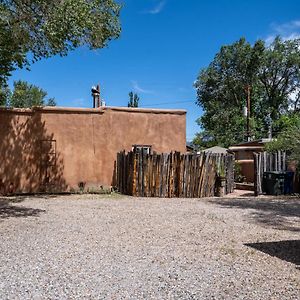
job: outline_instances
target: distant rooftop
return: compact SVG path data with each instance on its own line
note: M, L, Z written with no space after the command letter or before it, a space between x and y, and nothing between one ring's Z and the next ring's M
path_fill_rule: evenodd
M215 147L211 147L203 150L202 151L206 153L208 152L222 154L226 154L228 153L228 149L218 146L213 146Z
M247 146L258 145L262 145L266 143L270 142L274 139L267 138L263 138L261 139L254 140L252 141L244 142L233 145L231 146Z

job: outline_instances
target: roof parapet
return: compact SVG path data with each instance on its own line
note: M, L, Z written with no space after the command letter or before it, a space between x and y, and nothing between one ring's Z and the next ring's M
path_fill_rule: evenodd
M21 108L12 108L0 107L0 112L3 111L3 112L20 113L30 114L35 112L60 113L83 113L98 114L102 114L106 111L116 111L120 112L139 113L167 114L186 115L186 110L165 109L139 108L115 107L110 106L94 108L82 108L70 107L48 106L43 107Z

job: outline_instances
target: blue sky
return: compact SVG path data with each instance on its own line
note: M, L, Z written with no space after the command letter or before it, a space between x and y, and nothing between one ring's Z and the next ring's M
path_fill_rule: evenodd
M200 70L208 65L222 45L232 43L243 36L252 43L259 38L270 42L275 36L279 34L286 38L300 37L300 0L206 0L124 0L121 16L122 33L120 39L111 42L107 48L95 51L82 48L72 52L66 57L56 57L41 61L33 65L30 72L23 70L15 71L10 81L21 79L41 87L47 91L50 97L55 97L59 106L92 107L90 92L91 86L100 83L102 90L102 95L108 106L127 106L128 94L132 89L140 95L140 107L149 107L183 109L187 109L187 139L191 140L200 128L195 122L202 112L201 108L196 105L196 93L192 85Z

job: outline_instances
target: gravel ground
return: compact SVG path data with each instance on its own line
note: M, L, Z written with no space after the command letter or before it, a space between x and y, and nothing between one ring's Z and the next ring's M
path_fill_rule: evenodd
M263 299L300 299L300 199L273 198L259 198L161 199L140 199L128 197L114 196L83 195L79 196L4 198L0 200L0 299Z

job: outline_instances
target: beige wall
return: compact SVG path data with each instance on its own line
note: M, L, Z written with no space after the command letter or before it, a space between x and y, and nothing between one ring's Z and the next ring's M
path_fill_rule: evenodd
M152 145L153 151L162 152L169 152L173 150L185 152L186 142L186 112L182 110L155 110L127 108L117 108L109 107L94 109L51 108L47 108L0 110L0 137L1 141L0 150L0 192L68 191L72 188L78 189L79 182L86 182L86 186L110 186L112 182L116 153L122 150L130 151L133 144L143 144ZM57 142L47 142L53 139Z

